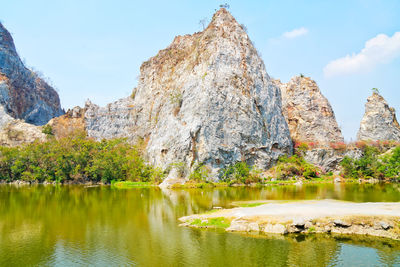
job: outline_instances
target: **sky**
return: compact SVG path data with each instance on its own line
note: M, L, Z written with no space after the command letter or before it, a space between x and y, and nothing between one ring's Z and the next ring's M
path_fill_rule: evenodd
M20 56L28 66L44 74L59 93L62 105L66 110L77 105L83 106L87 99L102 106L121 98L130 95L137 82L141 63L155 55L170 44L176 35L191 34L202 29L199 21L205 18L210 19L220 4L229 3L229 10L238 22L245 25L251 38L262 57L269 75L284 82L301 73L315 80L332 105L339 125L347 141L354 141L364 112L364 105L373 88L378 88L391 106L400 111L400 0L357 0L315 1L311 0L279 1L233 0L229 1L201 0L138 1L130 0L0 0L0 19L5 27L11 32Z

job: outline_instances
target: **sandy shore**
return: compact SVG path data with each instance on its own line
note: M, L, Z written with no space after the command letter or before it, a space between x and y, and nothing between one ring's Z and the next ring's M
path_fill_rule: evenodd
M220 225L227 231L271 233L279 234L294 233L331 233L354 234L361 234L386 237L400 240L400 202L393 202L359 203L330 200L308 200L306 201L295 201L289 202L275 201L271 201L265 204L252 202L247 204L260 205L255 207L241 207L230 209L224 209L213 211L207 214L193 215L180 218L182 225L186 226L202 228L214 228Z

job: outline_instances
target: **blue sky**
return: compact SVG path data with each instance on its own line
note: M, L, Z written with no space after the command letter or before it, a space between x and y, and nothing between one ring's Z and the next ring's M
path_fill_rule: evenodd
M13 35L19 53L29 66L40 71L52 81L59 93L63 107L67 109L77 105L82 106L88 97L95 103L103 105L129 95L136 84L141 63L170 44L176 35L190 34L200 30L199 20L205 17L209 19L221 3L229 3L231 12L239 22L246 25L250 37L261 54L269 74L286 82L293 76L302 73L317 81L323 93L331 103L346 140L354 140L364 111L364 104L373 87L378 87L390 105L400 110L400 32L400 0L298 1L246 1L242 0L222 1L205 0L199 1L184 1L74 0L63 1L51 0L0 0L0 19Z

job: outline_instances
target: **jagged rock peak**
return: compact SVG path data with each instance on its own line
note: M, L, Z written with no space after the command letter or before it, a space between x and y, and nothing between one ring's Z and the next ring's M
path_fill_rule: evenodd
M360 124L360 128L356 138L359 140L370 140L374 141L381 140L392 140L400 142L400 127L398 122L396 118L396 114L394 108L389 107L389 106L385 99L378 93L374 92L372 96L368 97L367 102L365 105L365 113Z
M6 50L10 53L17 55L17 54L13 39L11 35L7 30L2 24L0 21L0 49L5 50Z
M287 83L281 83L280 80L274 80L274 83L281 89L282 99L283 113L288 124L291 136L293 140L301 142L317 142L321 144L326 144L332 142L343 142L344 140L340 129L338 126L333 110L328 100L322 94L316 82L309 77L295 76Z
M261 59L244 30L226 10L221 9L214 16L212 21L204 31L189 35L175 37L172 44L142 64L138 85L131 96L103 107L88 105L85 115L85 122L89 136L97 138L127 137L133 140L141 140L145 144L148 157L152 163L165 169L175 163L183 163L186 169L194 168L198 164L205 164L215 176L218 169L242 160L266 169L282 154L291 152L291 141L287 124L282 114L280 89L271 82ZM180 175L172 171L169 177L176 178Z
M63 114L60 104L59 96L56 91L34 72L26 68L17 53L11 35L0 22L0 105L4 106L6 113L17 119L22 119L29 123L38 125L42 125L48 122L52 118Z

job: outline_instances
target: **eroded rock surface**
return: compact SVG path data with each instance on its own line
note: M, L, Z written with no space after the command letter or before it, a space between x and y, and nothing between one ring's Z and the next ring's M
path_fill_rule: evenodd
M15 119L10 116L5 112L3 107L0 104L0 146L17 146L22 144L31 143L35 141L46 141L46 135L42 131L42 127L26 123L23 120Z
M291 136L293 140L301 142L317 142L321 144L326 144L332 142L343 142L344 140L340 129L338 126L333 110L329 102L322 94L316 82L307 77L294 76L288 83L282 83L278 80L274 80L274 83L278 85L281 90L282 96L282 101L283 113L288 124Z
M196 164L203 163L208 166L214 178L219 168L242 160L264 169L270 166L281 154L291 154L292 146L287 124L282 114L280 90L271 80L266 72L264 64L243 28L225 9L220 9L214 16L210 24L204 31L189 35L176 37L171 45L147 61L142 64L139 83L132 96L102 107L87 102L84 118L88 135L99 139L103 138L126 137L134 141L141 140L145 143L148 158L152 164L165 168L174 163L182 163L188 169L193 168ZM169 178L173 179L182 174L172 170Z
M370 140L374 141L381 140L391 140L395 141L400 142L400 127L398 121L397 123L396 114L394 108L391 108L383 97L377 93L374 92L372 96L368 97L367 102L365 105L365 113L362 119L357 137L358 140Z
M320 148L315 148L308 150L304 152L304 159L308 162L316 166L320 167L323 171L328 172L332 171L332 172L340 170L340 164L343 159L347 156L354 159L358 159L362 157L363 153L361 149L356 148L352 149L337 150L327 147L318 147Z
M4 106L5 112L14 118L24 120L29 123L37 125L44 125L52 118L63 114L57 92L34 72L25 67L17 53L15 47L13 40L10 34L0 22L0 105Z

